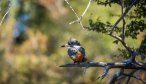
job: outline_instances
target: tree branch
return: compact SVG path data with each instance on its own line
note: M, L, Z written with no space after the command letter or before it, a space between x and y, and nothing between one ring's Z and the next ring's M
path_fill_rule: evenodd
M111 66L105 66L105 70L104 70L103 74L100 75L97 79L103 80L101 79L105 78L109 71L110 67Z
M115 84L115 83L117 80L120 75L121 77L121 72L122 74L124 69L121 68L121 69L114 73L110 80L109 79L109 83L107 84Z
M76 22L80 22L87 11L90 6L92 0L89 0L89 1L84 11L80 17L81 18L79 18L76 20L69 23L70 24L72 24Z
M124 79L126 76L122 74L124 73L121 73L121 77L118 78L117 81L120 80ZM126 74L131 75L133 72L133 74L137 71L139 70L137 69L133 70L132 72L130 72Z
M129 76L126 82L126 84L128 84L130 80L132 75L137 71L139 70L135 70L127 74L129 75ZM131 75L131 76L130 77L130 75Z
M116 39L121 42L123 46L127 49L130 54L132 54L132 50L131 49L121 38L121 37L113 35L109 35L112 37Z
M123 23L122 27L123 25L122 32L122 39L124 42L125 38L125 25L126 23L124 17L123 18ZM124 1L122 0L120 0L121 4L121 13L123 16L124 10Z
M92 0L89 0L89 1L84 11L80 17L78 16L76 12L75 12L73 8L69 3L67 0L64 1L70 6L70 7L72 11L73 11L77 18L78 19L69 23L70 24L77 23L75 22L79 23L82 28L84 28L84 27L81 21L83 17L89 8Z
M133 53L132 49L126 44L124 40L125 36L125 19L124 18L129 11L137 0L134 0L134 1L131 5L126 8L125 13L124 10L124 4L123 0L119 0L121 1L121 5L122 15L121 16L116 22L113 26L109 35L121 42L122 44L128 51L132 56L132 60L135 60L135 53ZM122 38L118 36L112 34L114 30L117 25L123 18L123 25L122 34Z
M118 24L126 15L133 6L134 4L137 0L134 0L132 4L131 5L127 7L125 11L115 23L112 28L110 34L112 35L113 32L115 28Z
M125 22L124 18L129 11L133 6L137 0L134 0L131 5L127 7L124 13L123 14L124 6L124 2L121 0L119 1L121 1L121 5L122 15L121 16L116 22L113 26L109 35L121 42L123 46L127 49L131 56L130 60L131 58L131 62L134 62L135 60L135 58L137 54L137 52L132 50L125 42L124 40L125 36ZM123 25L122 34L122 38L118 36L114 35L113 36L113 32L118 23L122 20L123 18Z
M140 78L133 75L126 74L122 74L129 77L132 77L138 80L139 80L145 84L146 82L146 81L145 81Z
M9 12L12 5L12 3L13 2L9 1L9 5L7 10L5 14L3 16L0 22L0 32L1 30L1 26L5 18Z
M81 23L80 18L73 8L68 1L69 0L66 0L64 1L68 4L70 8L76 16L79 21L78 22L82 28L84 28L82 22ZM71 24L70 22L69 24Z
M62 67L88 67L86 66L91 67L101 67L110 66L110 70L112 68L117 68L130 69L137 69L146 70L146 63L140 62L136 62L139 64L141 64L141 66L137 65L138 64L133 63L129 65L130 64L127 65L126 63L116 62L90 62L86 63L68 63L64 65L59 66Z

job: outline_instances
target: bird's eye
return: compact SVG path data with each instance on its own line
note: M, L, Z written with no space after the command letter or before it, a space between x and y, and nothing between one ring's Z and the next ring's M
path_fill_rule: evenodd
M72 42L68 42L69 46L70 45L74 44Z
M75 44L72 42L70 42L70 44Z

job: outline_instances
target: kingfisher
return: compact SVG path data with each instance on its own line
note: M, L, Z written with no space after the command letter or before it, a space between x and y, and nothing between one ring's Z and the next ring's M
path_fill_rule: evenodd
M70 38L66 44L61 46L62 47L67 47L68 48L68 52L67 50L69 57L74 61L72 62L77 63L86 62L87 61L85 53L85 50L75 38Z

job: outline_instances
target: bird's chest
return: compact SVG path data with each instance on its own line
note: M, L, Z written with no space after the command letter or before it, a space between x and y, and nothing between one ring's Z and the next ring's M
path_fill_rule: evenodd
M68 50L68 54L70 58L74 61L82 61L83 57L81 52L80 52L78 48L69 48Z
M77 54L78 50L75 48L69 48L68 51L68 55L71 56L75 56Z

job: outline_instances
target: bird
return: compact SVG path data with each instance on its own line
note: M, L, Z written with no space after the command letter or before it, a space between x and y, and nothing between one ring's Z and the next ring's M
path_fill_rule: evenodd
M85 50L75 38L70 38L66 44L61 46L62 47L67 47L68 49L67 54L68 52L68 56L72 59L74 63L79 63L86 62L87 61L86 57Z

